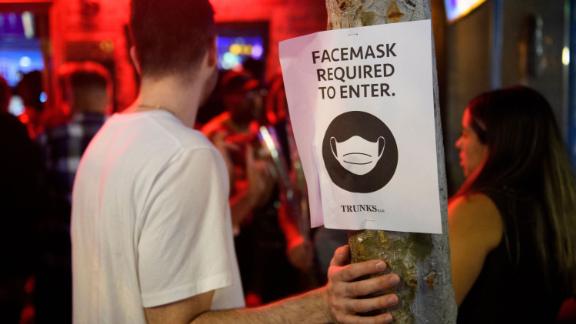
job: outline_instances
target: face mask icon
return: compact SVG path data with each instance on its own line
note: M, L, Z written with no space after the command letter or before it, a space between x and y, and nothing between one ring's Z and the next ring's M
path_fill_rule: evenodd
M353 136L342 142L337 142L335 137L330 137L330 149L335 159L347 170L357 175L364 175L372 171L383 154L385 146L385 138L382 136L378 137L377 142L370 142L359 136Z

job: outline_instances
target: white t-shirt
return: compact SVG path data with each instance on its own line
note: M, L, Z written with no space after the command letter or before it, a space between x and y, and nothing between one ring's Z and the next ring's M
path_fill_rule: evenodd
M75 323L145 323L144 307L152 307L174 302L215 289L212 309L227 309L245 306L234 248L228 199L229 185L225 165L217 151L202 134L185 126L175 117L166 111L157 110L111 116L89 146L81 161L74 184L72 218L73 276L73 317Z

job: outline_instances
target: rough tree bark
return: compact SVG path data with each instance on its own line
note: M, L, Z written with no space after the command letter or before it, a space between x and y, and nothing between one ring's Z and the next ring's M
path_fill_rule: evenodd
M436 72L434 68L434 89L436 132L436 144L439 170L440 196L442 212L443 235L403 233L386 231L362 231L351 234L349 240L353 263L369 259L380 258L385 260L391 269L403 278L399 293L402 304L393 313L397 323L455 323L457 310L451 283L447 227L447 196L444 161L444 155L440 120ZM430 0L326 0L328 15L328 29L335 29L427 19L431 18Z

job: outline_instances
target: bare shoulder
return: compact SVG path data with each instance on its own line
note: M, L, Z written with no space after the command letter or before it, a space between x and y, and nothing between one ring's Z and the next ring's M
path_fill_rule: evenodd
M499 211L493 201L485 194L478 193L464 196L460 196L451 201L448 207L449 209L450 218L456 217L465 221L469 221L486 222L499 220L501 219Z
M458 197L451 201L449 205L449 224L451 234L469 235L470 238L477 237L487 244L486 248L491 249L499 244L503 233L503 224L501 215L493 201L486 194L477 193Z

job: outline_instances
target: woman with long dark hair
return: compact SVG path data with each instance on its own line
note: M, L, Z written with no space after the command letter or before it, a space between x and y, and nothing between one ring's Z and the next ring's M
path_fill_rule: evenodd
M576 282L576 184L560 133L550 106L544 97L530 88L519 86L485 93L472 100L465 110L462 123L463 131L455 146L460 150L460 162L467 179L449 204L449 228L453 279L457 301L459 305L458 323L549 323L553 321L563 299L575 292Z

